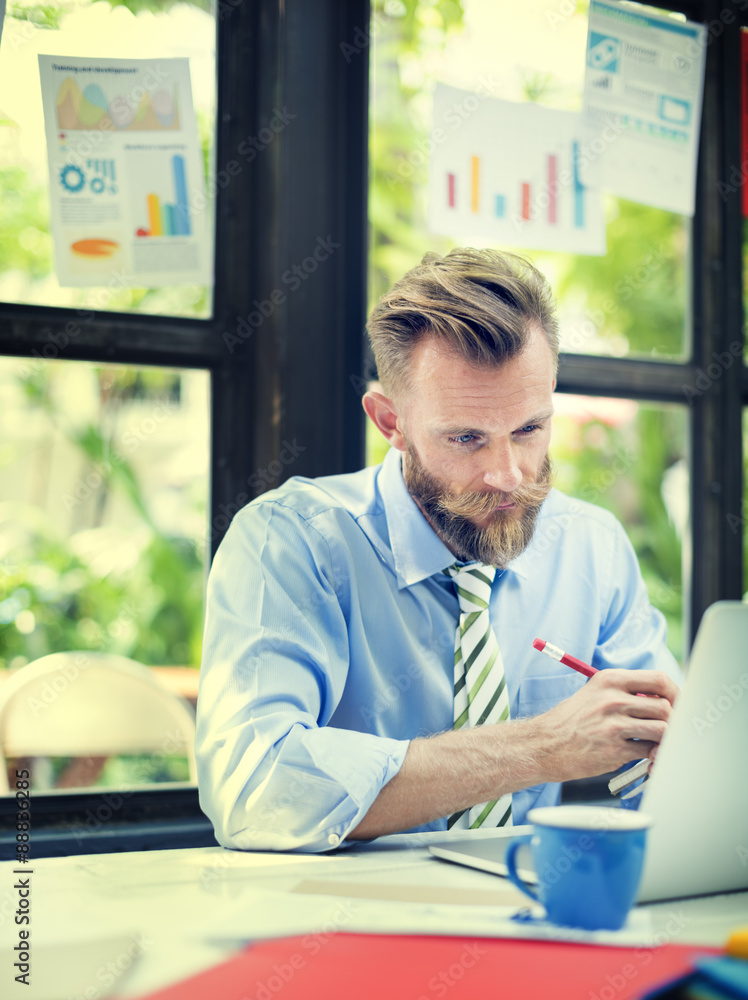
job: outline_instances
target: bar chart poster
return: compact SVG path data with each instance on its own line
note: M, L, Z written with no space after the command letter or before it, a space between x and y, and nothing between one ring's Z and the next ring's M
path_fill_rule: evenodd
M185 284L209 284L212 280L212 237L202 156L193 107L188 59L110 60L39 56L50 176L51 217L57 277L62 286L154 287Z
M434 121L429 178L429 227L432 232L452 237L461 242L476 240L516 249L553 250L600 256L606 251L603 205L597 178L599 172L583 132L581 115L529 104L508 102L439 84L434 92Z

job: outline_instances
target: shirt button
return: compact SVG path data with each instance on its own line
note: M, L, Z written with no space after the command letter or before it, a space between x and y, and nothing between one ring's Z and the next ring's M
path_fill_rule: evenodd
M336 833L331 833L328 837L328 843L332 846L337 846L340 842L340 838Z

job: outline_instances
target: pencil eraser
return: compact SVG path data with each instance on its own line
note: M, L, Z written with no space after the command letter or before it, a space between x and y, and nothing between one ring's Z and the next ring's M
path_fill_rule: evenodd
M538 638L533 639L533 647L539 651L543 651L544 647L545 647L546 643L545 641Z

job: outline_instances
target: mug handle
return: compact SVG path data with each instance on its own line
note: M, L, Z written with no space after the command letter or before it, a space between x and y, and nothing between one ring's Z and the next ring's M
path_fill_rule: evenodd
M535 902L540 902L539 898L535 890L518 875L516 864L516 854L520 847L528 843L532 840L533 834L525 834L512 840L508 848L505 860L508 871L508 876L512 883L522 892L529 897Z

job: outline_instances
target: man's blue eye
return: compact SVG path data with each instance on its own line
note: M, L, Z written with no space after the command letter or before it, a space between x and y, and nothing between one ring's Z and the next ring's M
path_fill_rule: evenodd
M475 439L475 435L471 434L464 434L451 438L450 440L456 443L461 444L466 444L470 443Z

